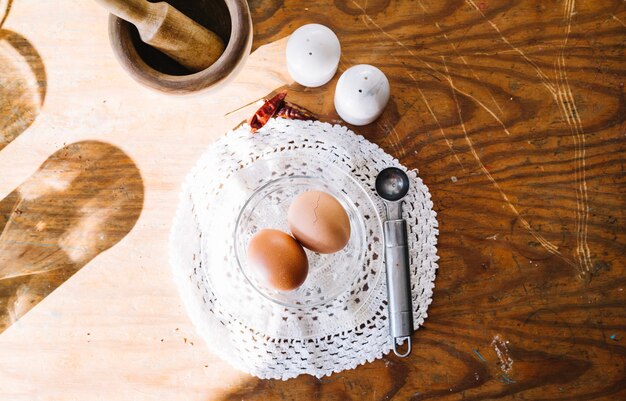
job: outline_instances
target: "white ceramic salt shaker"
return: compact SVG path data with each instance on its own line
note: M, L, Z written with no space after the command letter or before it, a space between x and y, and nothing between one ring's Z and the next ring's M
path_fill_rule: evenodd
M372 122L381 115L390 97L390 87L388 79L382 71L375 67L370 65L361 64L351 67L344 72L339 79L335 91L334 102L336 111L343 120L351 124L359 126L368 124Z
M341 50L339 40L333 31L324 25L318 24L307 24L295 30L289 38L286 49L286 55L288 71L292 78L298 83L304 86L311 87L318 87L330 81L336 72L340 58Z

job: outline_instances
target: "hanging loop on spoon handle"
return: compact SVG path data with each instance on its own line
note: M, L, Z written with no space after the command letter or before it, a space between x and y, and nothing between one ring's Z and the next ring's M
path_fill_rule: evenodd
M412 337L409 336L405 337L393 338L393 348L394 354L398 356L399 357L407 357L411 352L411 338ZM398 341L399 340L404 340L407 344L407 350L403 353L399 351L398 346L399 346Z
M394 341L398 337L408 337L414 332L412 308L412 301L409 266L409 259L407 239L407 228L405 220L390 220L384 222L386 276L387 282L390 334Z

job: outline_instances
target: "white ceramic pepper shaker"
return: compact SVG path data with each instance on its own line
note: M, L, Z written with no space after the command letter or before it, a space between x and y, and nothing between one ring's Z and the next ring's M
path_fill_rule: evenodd
M359 126L368 124L372 122L381 115L390 97L390 87L388 79L382 71L375 67L370 65L361 64L351 67L344 72L339 79L335 91L334 102L336 111L343 120L351 124Z
M298 83L304 86L311 87L318 87L330 81L336 72L340 58L341 50L339 40L333 31L324 25L318 24L307 24L295 30L290 37L287 44L286 55L288 71L292 78Z

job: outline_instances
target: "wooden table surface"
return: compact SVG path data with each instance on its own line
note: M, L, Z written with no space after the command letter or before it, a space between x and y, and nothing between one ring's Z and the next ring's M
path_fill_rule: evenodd
M0 400L334 400L439 399L626 400L626 195L626 116L625 83L626 6L623 1L364 0L344 1L250 0L255 29L253 51L242 73L219 93L182 98L166 96L141 87L123 71L109 49L106 14L93 2L77 0L0 0ZM358 63L375 64L389 76L393 96L381 119L369 126L353 128L419 173L430 189L440 225L439 266L433 300L425 325L413 335L414 351L408 360L391 356L320 380L306 375L287 381L260 380L232 369L209 352L193 328L181 304L167 261L167 239L182 179L209 144L253 112L252 102L284 87L290 91L289 99L318 113L324 120L337 121L331 100L336 80L318 89L305 89L291 81L283 61L286 37L301 24L324 23L338 33L342 46L341 71Z

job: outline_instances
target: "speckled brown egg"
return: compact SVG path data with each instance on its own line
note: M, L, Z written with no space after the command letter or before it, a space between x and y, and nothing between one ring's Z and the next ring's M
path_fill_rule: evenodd
M271 229L264 229L253 235L248 244L247 257L248 262L259 278L272 288L280 290L294 290L304 283L308 273L308 260L305 252L301 245L290 235L279 230Z
M318 191L308 191L298 195L293 201L288 211L288 222L289 228L294 237L304 246L312 251L325 254L337 252L345 247L349 240L351 231L349 218L344 208L336 198L326 192Z

